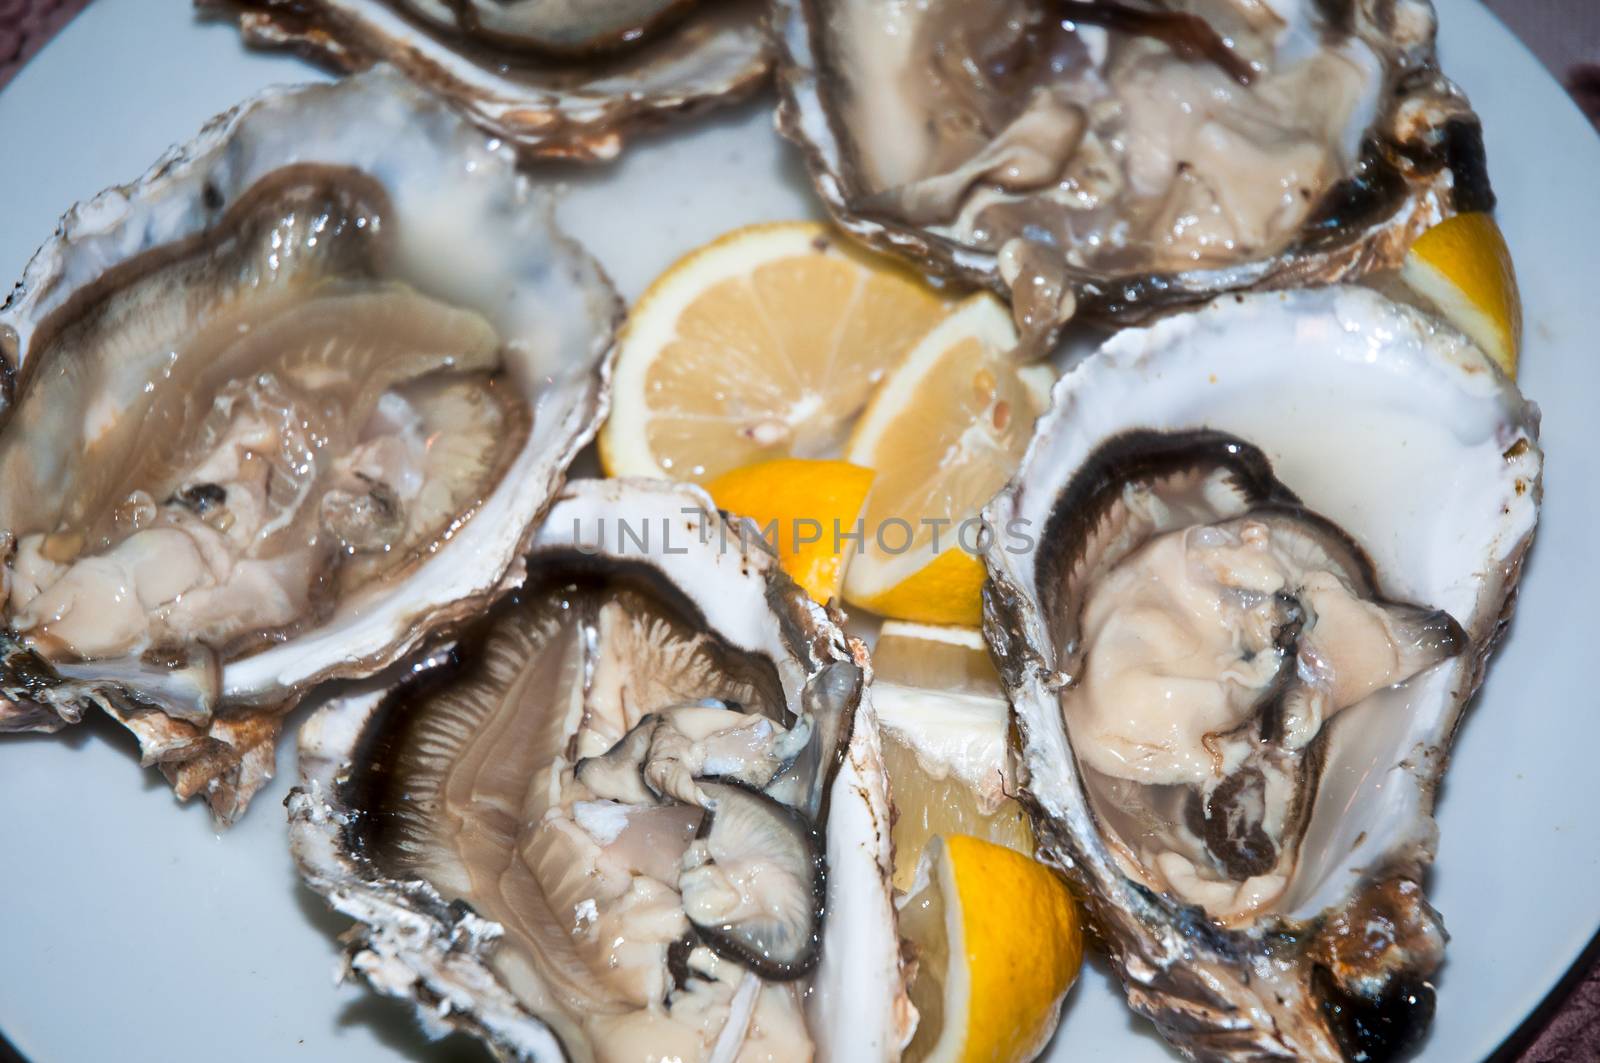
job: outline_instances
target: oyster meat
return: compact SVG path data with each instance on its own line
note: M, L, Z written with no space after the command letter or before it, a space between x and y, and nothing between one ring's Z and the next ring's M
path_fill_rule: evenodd
M247 44L293 49L343 73L386 62L456 107L486 131L505 140L526 156L603 160L615 157L629 133L751 93L766 80L771 60L763 5L752 0L625 0L603 3L560 0L194 0L199 8L236 21Z
M859 645L853 646L766 553L748 552L701 491L639 481L579 481L566 488L531 547L526 585L491 610L447 655L392 689L357 693L321 708L301 731L301 785L290 795L291 845L307 883L359 923L348 939L350 965L383 993L415 1001L426 1023L470 1030L505 1059L897 1059L912 1024L890 892L889 802Z
M371 675L443 625L473 614L520 573L518 556L574 456L603 416L606 375L602 362L620 307L597 265L554 230L533 186L515 172L513 156L392 72L379 71L332 86L269 92L221 118L138 181L77 207L34 260L0 316L7 401L0 424L0 531L5 543L0 675L0 730L55 730L99 704L129 727L183 797L202 792L221 820L231 819L270 773L278 716L312 685L327 678Z
M1019 783L1036 821L1041 853L1081 885L1133 1005L1185 1054L1196 1059L1384 1060L1406 1050L1428 1025L1446 934L1421 885L1437 841L1432 806L1454 732L1506 625L1538 512L1541 461L1536 411L1482 352L1454 332L1365 288L1336 288L1232 297L1115 337L1060 382L1016 478L987 511L997 535L986 556L985 628L1017 719Z
M1478 123L1460 93L1439 73L1434 55L1434 12L1426 0L1284 0L1204 0L1143 4L1110 0L1010 0L1001 4L886 4L865 0L779 0L781 129L804 149L818 191L839 223L869 241L1008 296L1025 335L1044 336L1079 310L1126 320L1224 290L1324 281L1397 262L1416 235L1448 214L1492 206Z

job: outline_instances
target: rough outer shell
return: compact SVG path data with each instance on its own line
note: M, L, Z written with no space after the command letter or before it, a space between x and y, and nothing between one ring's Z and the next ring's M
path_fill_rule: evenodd
M1062 301L1062 322L1077 313L1094 320L1134 324L1163 309L1204 300L1224 291L1259 288L1282 289L1337 281L1396 266L1419 234L1456 212L1493 208L1478 120L1460 90L1439 72L1434 49L1434 15L1428 0L1362 0L1350 6L1372 25L1418 27L1415 38L1398 43L1398 85L1375 133L1381 141L1380 156L1404 177L1404 193L1373 218L1326 233L1307 232L1299 245L1273 257L1217 268L1162 274L1110 275L1063 269L1076 298ZM803 150L816 190L837 224L875 247L904 255L929 270L1012 297L995 253L954 242L923 229L860 210L845 149L825 97L830 76L817 51L819 28L829 7L853 0L775 0L774 26L778 50L779 130ZM1330 190L1328 207L1351 185ZM1401 3L1412 9L1402 21L1394 13ZM1020 278L1032 282L1032 272L1025 269Z
M771 62L762 5L747 0L726 0L704 5L657 37L609 57L561 59L505 51L463 39L405 15L385 0L194 0L199 9L238 21L243 40L254 46L291 49L338 72L347 73L390 62L419 85L453 104L483 129L509 142L525 155L596 161L616 157L628 133L750 94L764 82Z
M291 849L308 884L357 924L346 937L346 972L357 971L380 993L414 1002L423 1025L432 1030L462 1029L484 1039L498 1058L552 1063L566 1058L551 1031L501 984L483 962L502 930L460 905L449 905L429 883L386 878L360 848L362 809L351 806L347 782L365 730L383 703L384 690L372 690L332 701L310 717L299 735L300 783L288 797ZM849 661L869 673L864 647L846 637L764 551L741 552L739 533L700 489L639 480L584 481L568 484L530 547L530 562L580 549L592 559L644 562L701 608L708 628L731 647L773 660L790 706L798 706L801 691L829 665ZM828 794L826 914L821 962L813 976L808 1018L820 1060L897 1059L914 1027L891 898L890 805L868 685L862 684L858 703L833 707L851 720ZM671 551L619 547L614 530L620 519L675 529Z
M271 774L281 716L312 686L324 680L372 675L404 655L440 627L476 613L503 588L521 579L520 553L578 451L592 438L608 407L610 365L607 354L622 306L596 262L552 226L550 204L531 181L516 172L516 156L387 68L335 84L270 90L211 121L195 139L170 151L141 178L71 208L54 237L37 252L0 314L0 432L38 332L54 312L109 269L136 256L205 231L227 204L272 171L293 162L358 168L384 185L403 233L397 270L418 289L487 314L505 338L534 414L534 428L504 478L446 550L420 566L359 616L336 615L317 628L224 667L220 705L207 726L180 721L89 684L64 684L41 659L8 640L0 665L0 731L56 731L98 703L136 734L144 764L160 766L182 800L201 793L221 823L232 822ZM446 210L453 226L432 224Z
M1197 1059L1343 1059L1337 1035L1325 1022L1326 971L1383 987L1418 987L1431 1011L1429 977L1443 957L1444 929L1419 885L1437 846L1432 807L1454 731L1509 620L1521 567L1537 521L1542 456L1537 444L1537 411L1479 350L1461 338L1363 288L1233 296L1116 337L1059 382L1017 476L985 513L998 535L986 558L985 630L1018 721L1020 783L1040 831L1040 856L1062 867L1084 891L1132 1004L1187 1056ZM1283 914L1231 931L1123 876L1087 802L1056 694L1071 678L1058 672L1051 623L1039 601L1057 577L1048 528L1058 500L1088 454L1132 427L1160 431L1205 428L1236 435L1263 448L1280 478L1313 509L1346 528L1372 557L1385 593L1449 610L1471 637L1467 652L1413 681L1412 706L1368 705L1330 724L1323 779L1301 859L1317 864L1310 882L1292 888ZM1003 532L1016 519L1038 547L1024 550Z

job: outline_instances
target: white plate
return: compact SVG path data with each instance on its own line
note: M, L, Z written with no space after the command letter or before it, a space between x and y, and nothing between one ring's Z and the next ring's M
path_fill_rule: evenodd
M1600 476L1593 465L1600 445L1600 292L1600 141L1548 74L1475 0L1441 0L1442 58L1482 113L1501 222L1516 255L1527 311L1524 387L1545 408L1546 506L1514 629L1460 735L1440 808L1442 839L1431 892L1453 935L1426 1059L1456 1063L1489 1054L1547 994L1600 925L1600 818L1592 813L1600 717L1593 643L1600 588ZM339 920L298 884L285 847L281 801L294 773L291 735L279 747L279 774L237 829L218 837L202 807L177 807L157 774L138 769L128 736L98 724L59 736L0 741L0 1028L32 1061L382 1061L471 1057L458 1038L430 1046L403 1008L352 986L331 986ZM195 22L183 0L99 0L0 93L0 282L13 280L70 203L139 174L172 143L190 137L208 117L268 84L320 77L298 60L243 52L231 26ZM562 220L595 251L630 298L679 253L740 223L816 214L795 154L775 137L765 101L637 143L616 166L570 174ZM1127 1009L1102 970L1090 969L1072 995L1052 1054L1061 1060L1165 1060L1175 1058Z

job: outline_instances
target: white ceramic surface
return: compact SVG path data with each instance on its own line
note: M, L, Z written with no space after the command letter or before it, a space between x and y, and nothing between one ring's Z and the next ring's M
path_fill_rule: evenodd
M1546 509L1513 633L1461 732L1440 808L1442 840L1431 893L1453 934L1433 1031L1421 1058L1446 1063L1483 1058L1537 1005L1600 926L1600 821L1591 810L1600 721L1592 633L1600 586L1600 476L1595 467L1600 376L1600 140L1547 73L1475 0L1440 0L1443 60L1482 113L1503 225L1519 265L1528 320L1523 386L1545 409ZM137 767L130 738L99 723L57 737L0 740L0 1028L34 1063L337 1060L347 1063L478 1058L460 1039L428 1044L403 1008L331 980L339 922L297 884L285 846L281 801L294 771L291 737L281 743L278 775L237 829L217 837L202 807L176 807L160 778ZM321 76L293 58L244 53L231 27L195 21L183 0L98 0L0 94L0 284L12 280L70 202L141 173L169 144L189 137L207 117L266 85ZM679 253L739 223L815 214L795 156L771 132L766 100L636 143L614 167L551 171L571 186L561 214L632 298ZM1101 970L1089 969L1071 997L1051 1058L1135 1063L1176 1058L1128 1012Z

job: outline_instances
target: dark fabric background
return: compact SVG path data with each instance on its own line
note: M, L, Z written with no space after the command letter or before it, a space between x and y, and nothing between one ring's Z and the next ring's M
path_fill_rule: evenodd
M1567 88L1600 130L1600 0L1483 0L1537 54ZM1503 1055L1504 1060L1520 1063L1582 1063L1600 1060L1600 960L1591 955L1587 967L1574 972L1557 996L1527 1022ZM0 0L0 87L89 1L85 0ZM0 1063L10 1058L9 1047L0 1035ZM176 3L184 0L134 0L145 3Z
M49 38L87 4L88 0L0 0L0 87L4 86L15 74L18 68L31 57Z

